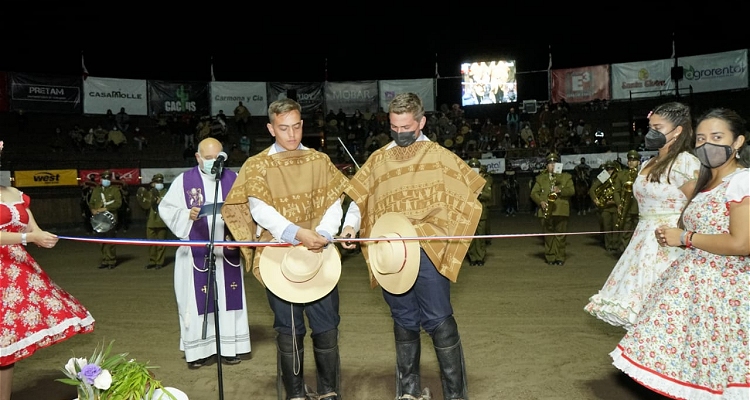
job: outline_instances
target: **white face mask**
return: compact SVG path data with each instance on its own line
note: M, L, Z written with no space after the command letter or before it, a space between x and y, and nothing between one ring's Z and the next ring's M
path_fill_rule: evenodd
M108 179L102 179L101 182L102 186L105 187L109 187L111 185L111 181Z
M164 188L164 184L162 183L157 183L153 186L158 190L162 190Z
M202 170L205 174L211 174L211 170L215 161L216 160L208 160L204 159L201 157L203 167Z

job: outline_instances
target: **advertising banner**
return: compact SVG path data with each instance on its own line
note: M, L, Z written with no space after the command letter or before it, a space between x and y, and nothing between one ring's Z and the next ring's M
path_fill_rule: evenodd
M78 186L77 172L74 168L70 170L35 170L15 171L15 187L21 187L57 186Z
M339 109L343 110L346 115L353 115L357 109L361 112L368 110L372 112L377 111L378 103L378 90L377 81L350 81L346 82L325 82L325 96L326 112L331 111L337 113Z
M119 111L124 107L126 114L148 116L148 102L147 97L148 93L146 80L99 78L89 76L83 83L84 103L84 114L106 114L107 110L111 110L116 115Z
M214 116L218 114L219 110L223 110L226 115L231 117L235 108L242 102L253 116L266 116L269 102L266 101L267 91L265 82L210 82L210 87L211 115Z
M678 58L678 65L683 66L683 79L679 85L690 85L695 93L736 89L744 89L748 87L747 54L747 49L688 57Z
M66 113L82 114L81 77L61 77L20 73L11 73L11 106L13 110L23 110L27 112Z
M390 81L378 81L378 96L380 99L380 105L387 113L389 104L397 94L406 93L416 93L421 98L424 105L424 110L428 112L432 112L436 111L435 106L435 80L431 78L425 79L405 79ZM374 112L378 110L371 110Z
M505 158L492 158L490 159L479 159L479 161L482 165L486 167L488 173L493 174L501 174L505 172Z
M312 116L317 109L323 109L324 103L324 94L323 83L287 83L273 82L267 84L267 94L268 104L283 98L290 98L296 100L302 107L303 118L308 118Z
M148 80L149 106L149 115L156 116L162 113L173 114L178 114L189 113L201 116L210 115L209 98L209 86L207 82L176 82L154 81Z
M564 100L569 103L582 102L588 102L596 99L605 100L610 100L610 82L609 65L598 65L578 68L551 70L552 100L556 103Z
M436 111L435 104L435 81L431 78L425 79L393 80L382 80L378 82L379 86L379 106L387 112L390 101L398 94L410 92L419 95L423 102L424 106L426 112L432 112ZM373 109L372 112L378 111Z
M112 182L113 181L124 183L128 185L139 185L141 182L139 178L140 174L139 169L135 168L121 168L119 169L109 169L113 176ZM79 170L78 173L81 183L92 182L100 183L100 174L107 169L86 169L84 170Z
M630 63L611 64L611 76L612 86L611 93L614 100L624 99L635 98L639 98L656 97L673 93L674 89L674 83L671 79L671 68L674 64L674 61L670 59L656 60Z
M8 75L6 72L0 71L0 112L6 112L10 110L10 105L8 87Z

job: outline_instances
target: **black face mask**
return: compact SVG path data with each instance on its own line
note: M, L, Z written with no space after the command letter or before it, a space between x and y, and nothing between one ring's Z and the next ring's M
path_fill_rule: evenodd
M657 150L665 146L667 142L666 136L675 130L676 128L666 134L665 134L650 128L644 139L644 144L646 149L653 150Z
M401 147L406 147L412 144L416 141L416 134L415 136L416 131L401 132L397 132L391 129L390 134L397 145Z
M728 145L718 145L710 143L706 143L695 149L695 154L701 163L703 165L709 168L715 168L725 164L732 156L734 149Z

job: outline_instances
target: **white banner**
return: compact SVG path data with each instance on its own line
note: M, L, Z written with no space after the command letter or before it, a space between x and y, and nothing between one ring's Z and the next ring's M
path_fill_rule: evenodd
M7 187L11 186L11 175L10 171L0 171L0 186L7 186Z
M671 68L674 64L674 61L670 59L629 63L611 64L611 71L612 99L629 99L632 92L632 98L637 98L656 97L673 93L674 89L674 83L671 79Z
M747 49L679 58L677 64L683 67L683 78L680 82L680 86L692 86L694 92L705 92L738 89L744 89L748 87L747 57Z
M116 115L122 107L128 115L148 115L147 86L147 80L103 78L89 77L83 81L83 86L84 98L83 102L84 114L106 114L107 110L111 110Z
M211 115L214 116L218 114L219 110L223 110L225 115L231 118L234 114L234 110L241 101L253 116L266 116L269 103L266 98L267 89L265 82L211 82L210 87Z
M342 109L346 115L353 115L357 109L361 112L376 112L378 101L378 86L377 81L350 81L348 82L325 82L324 88L326 112L331 111L335 113Z
M431 77L426 79L396 80L384 80L378 81L379 85L379 105L387 112L389 103L397 94L411 92L419 95L423 102L426 112L432 112L436 111L435 104L435 82Z
M480 163L487 168L488 174L501 174L505 172L505 158L492 158L490 159L479 159Z

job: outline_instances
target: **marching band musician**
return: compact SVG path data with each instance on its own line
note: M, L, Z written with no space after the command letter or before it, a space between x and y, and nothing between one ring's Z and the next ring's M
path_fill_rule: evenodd
M89 203L89 207L93 216L108 212L112 222L112 227L106 231L102 232L95 232L96 236L102 238L112 238L116 236L117 217L118 211L122 204L122 195L120 189L112 184L112 174L108 169L100 174L100 181L98 186L93 191ZM98 269L113 269L117 266L115 245L110 243L101 243L101 263Z
M627 154L627 164L628 170L618 173L614 180L614 199L618 208L617 217L620 224L615 227L618 230L625 231L620 233L619 248L616 250L621 254L625 249L629 243L638 222L639 208L633 194L632 185L636 179L640 164L640 154L635 150L630 150Z
M152 178L149 188L143 187L139 188L136 196L139 205L148 213L146 227L146 238L150 240L165 240L167 237L167 227L165 223L161 218L159 214L158 206L162 199L166 195L167 191L164 185L164 176L160 173L156 173ZM166 247L162 245L149 246L149 262L145 268L148 269L160 269L164 267L165 253Z
M614 182L618 174L617 171L617 161L612 160L602 164L602 170L607 172L607 174L600 174L597 178L593 180L589 193L592 200L597 207L599 222L599 227L602 232L609 232L613 231L617 215L617 205L614 198L615 187ZM604 246L606 251L614 254L619 250L620 236L616 233L604 233Z
M569 218L570 208L569 200L575 193L572 177L569 173L562 172L562 165L560 161L560 156L556 153L551 153L546 157L547 165L546 170L537 176L531 191L531 198L538 206L537 216L541 219L542 233L567 233L567 223ZM563 265L566 257L566 235L561 235L544 236L546 262L550 265Z

